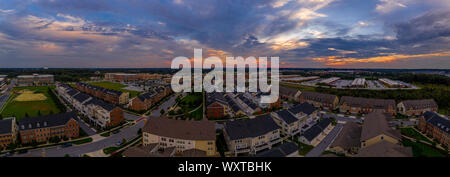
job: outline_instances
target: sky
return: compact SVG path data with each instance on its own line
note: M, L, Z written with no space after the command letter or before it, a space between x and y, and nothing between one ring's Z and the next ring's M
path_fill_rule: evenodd
M173 58L180 56L193 58L194 48L203 49L203 57L217 56L223 59L227 56L258 57L279 56L281 68L343 68L450 69L450 0L188 0L22 0L0 1L0 68L15 67L95 67L106 68L113 67L152 68L169 67Z

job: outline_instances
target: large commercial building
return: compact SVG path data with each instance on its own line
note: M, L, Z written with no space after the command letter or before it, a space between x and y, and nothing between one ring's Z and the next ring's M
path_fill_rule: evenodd
M79 124L77 120L77 114L74 112L68 112L66 113L58 114L27 118L20 119L18 122L18 127L20 134L21 142L25 144L35 142L47 142L51 138L57 137L62 139L63 137L70 138L75 138L79 136Z
M164 117L150 117L143 128L143 146L149 146L156 143L159 147L164 149L169 148L175 148L175 152L181 153L190 150L194 150L201 151L205 152L207 156L218 156L215 143L216 143L216 138L215 123L211 121L199 121L179 120L171 119Z
M17 85L20 86L42 86L54 84L54 76L52 75L44 75L35 74L31 75L21 75L17 76Z

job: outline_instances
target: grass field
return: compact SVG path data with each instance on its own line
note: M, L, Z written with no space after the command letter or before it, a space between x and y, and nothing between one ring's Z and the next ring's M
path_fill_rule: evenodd
M14 116L19 119L25 117L27 113L31 117L38 116L38 111L42 115L47 115L51 113L56 114L62 112L57 106L57 100L53 100L49 92L48 88L54 88L54 86L42 86L40 87L17 87L12 90L13 93L1 113L3 117L12 117ZM22 101L23 100L30 100L30 98L25 99L22 95L22 99L19 99L24 91L28 94L32 92L33 95L40 95L41 100L43 95L46 99L45 100L33 101ZM18 101L15 99L22 100Z
M417 139L418 140L422 140L426 142L432 143L432 141L431 141L418 132L412 128L400 128L401 133L406 136Z
M136 91L123 89L123 88L128 86L120 84L119 83L115 83L104 81L102 82L96 82L90 83L88 84L93 85L109 89L118 91L127 92L130 94L129 98L133 98L137 96L141 92Z
M402 142L404 146L408 147L412 147L413 155L415 157L445 157L445 154L439 150L437 149L421 143L413 142L407 139L403 139Z

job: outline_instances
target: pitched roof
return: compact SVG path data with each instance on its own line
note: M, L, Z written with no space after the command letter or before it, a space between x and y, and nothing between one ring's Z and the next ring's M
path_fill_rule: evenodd
M361 136L361 141L364 141L382 134L384 134L396 139L399 140L401 139L401 135L400 132L389 127L387 120L387 116L391 116L378 111L376 111L366 115L363 124Z
M299 91L299 90L293 88L285 87L280 86L279 89L280 96L281 95L285 95L292 96L292 97L296 95Z
M411 147L404 147L400 145L394 144L383 140L377 143L367 147L360 149L356 157L412 157L412 151Z
M340 104L346 104L353 107L371 107L375 109L386 109L390 106L392 106L395 110L396 106L395 100L391 99L383 99L365 98L359 97L343 96L340 101Z
M221 104L226 105L228 105L227 101L223 95L225 93L212 92L214 93L207 93L206 96L206 106L208 106L213 103L218 102Z
M108 111L112 111L113 109L117 107L118 106L115 106L111 104L105 102L101 100L96 98L92 98L92 99L85 103L83 104L86 105L90 105L90 104L94 105L99 106Z
M304 91L301 93L301 97L305 98L303 99L312 100L318 102L330 104L334 102L334 101L337 97L336 95L320 93L316 92Z
M306 138L309 141L311 141L315 138L327 127L331 124L331 119L325 118L323 119L304 132L302 136Z
M211 121L207 121L205 120L201 121L179 120L171 119L164 117L150 117L143 128L143 132L145 132L156 135L161 136L180 139L191 140L215 140L216 136L215 123Z
M356 123L351 121L350 121L346 123L345 123L342 129L339 134L336 138L331 145L331 147L340 147L346 150L348 150L353 147L359 147L360 145L360 141L362 129L363 128Z
M423 115L426 121L436 127L440 129L448 134L450 134L450 122L447 118L443 117L438 114L434 112L426 111Z
M13 119L16 119L14 118L7 118L3 119L0 119L0 134L7 134L12 132Z
M285 157L289 155L298 151L298 147L295 143L291 142L288 142L272 148L268 150L256 154L256 157Z
M408 100L402 101L402 102L406 109L409 109L411 107L414 109L423 109L427 108L438 107L437 103L433 100L435 99L424 99L420 100Z
M76 95L73 97L73 98L79 102L82 103L92 97L84 93L80 93Z
M19 130L28 130L32 129L49 127L60 126L67 124L68 121L72 119L77 119L76 114L76 112L65 112L67 113L56 114L27 118L20 119L18 122L19 126Z
M245 97L242 95L242 94L238 96L241 101L242 101L248 106L252 109L254 110L258 108L258 106L250 100L249 99Z
M312 114L312 113L318 109L313 106L313 105L306 102L300 104L298 104L288 110L294 114L298 114L298 113L302 112L308 115Z
M230 120L225 123L225 130L232 141L233 140L246 138L253 137L257 137L265 134L272 131L276 130L280 128L273 120L270 115L271 114L268 114L264 115L255 117L257 118L250 119L246 119L236 120L232 121Z
M290 124L299 120L287 110L279 110L281 111L277 111L276 113L278 116L279 117L283 120L288 124Z

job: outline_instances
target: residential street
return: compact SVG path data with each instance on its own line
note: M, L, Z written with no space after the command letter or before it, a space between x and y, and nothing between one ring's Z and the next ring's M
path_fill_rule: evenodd
M338 123L330 132L318 145L305 155L305 157L319 157L329 146L334 140L339 133L343 127L343 124Z
M153 110L151 114L149 115L151 116L158 117L162 114L160 114L161 109L165 109L163 110L167 113L168 112L168 108L169 108L175 104L176 103L175 100L178 95L179 94L173 94L167 101L162 104L158 106L158 109Z

